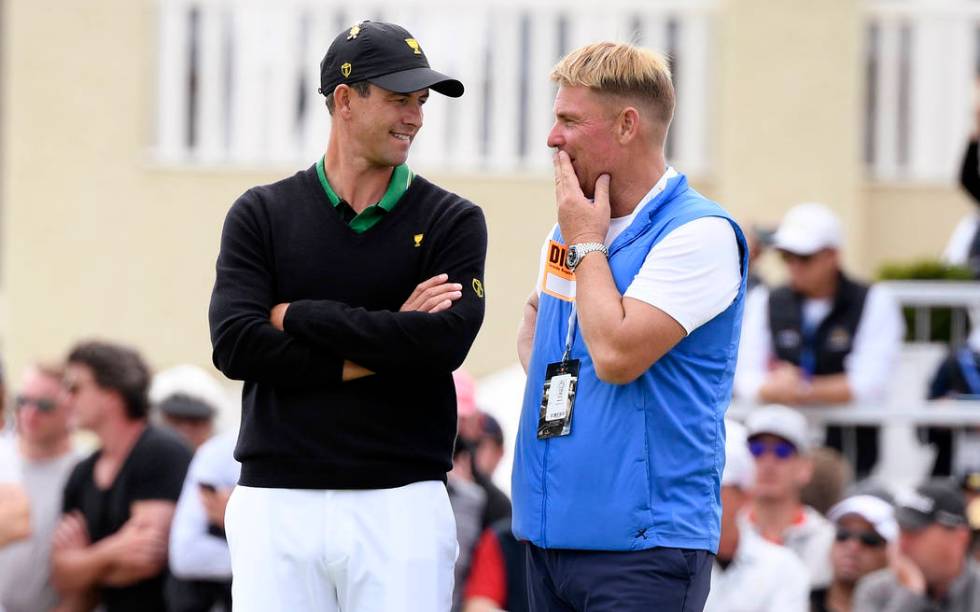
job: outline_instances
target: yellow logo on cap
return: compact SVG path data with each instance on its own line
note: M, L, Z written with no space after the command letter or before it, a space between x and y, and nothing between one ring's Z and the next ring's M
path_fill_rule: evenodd
M421 246L423 238L424 238L424 234L416 234L413 236L414 240L414 245L417 249Z
M350 76L352 69L352 64L348 62L342 65L340 69L344 77L347 78Z
M472 287L474 291L479 298L484 298L484 289L483 285L479 279L474 278L472 281Z
M420 46L417 40L413 38L408 38L404 40L410 48L414 51L414 54L422 54Z
M350 28L347 39L348 40L356 39L361 30L359 24Z

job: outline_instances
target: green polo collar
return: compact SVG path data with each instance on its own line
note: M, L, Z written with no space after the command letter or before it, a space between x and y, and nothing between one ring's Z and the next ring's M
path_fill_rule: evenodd
M362 233L372 227L393 209L408 188L414 178L414 174L406 164L402 164L394 168L387 190L379 202L368 207L350 220L349 225L355 233ZM336 208L343 202L330 185L325 174L324 161L322 156L317 162L316 167L318 178L331 204Z

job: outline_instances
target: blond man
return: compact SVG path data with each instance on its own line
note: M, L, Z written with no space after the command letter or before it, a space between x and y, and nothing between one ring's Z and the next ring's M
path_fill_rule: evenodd
M551 77L559 86L554 107L556 121L547 142L555 151L557 224L546 239L537 286L526 304L517 350L528 375L513 478L515 534L528 543L528 580L531 609L599 611L702 610L720 530L720 480L725 450L724 412L730 398L745 287L746 243L741 230L724 210L690 188L684 176L666 164L664 145L675 105L669 68L661 55L626 44L598 43L573 51L554 68Z

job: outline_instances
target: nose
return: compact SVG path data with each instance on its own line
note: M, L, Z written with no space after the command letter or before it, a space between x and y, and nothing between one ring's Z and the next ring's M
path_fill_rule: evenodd
M417 105L410 104L407 111L402 119L403 123L412 127L417 130L421 128L423 121L423 111L421 105Z
M556 122L550 131L547 140L547 146L553 148L560 148L564 144L564 140L560 132L560 125Z

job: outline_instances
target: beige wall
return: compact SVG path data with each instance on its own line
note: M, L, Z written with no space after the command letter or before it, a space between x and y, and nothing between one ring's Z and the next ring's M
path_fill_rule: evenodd
M3 152L2 297L0 335L3 360L16 372L31 358L59 356L80 336L105 336L138 344L157 368L184 362L210 364L206 313L221 222L229 204L249 186L273 180L293 169L257 171L169 169L155 164L150 153L154 121L156 18L153 1L48 2L5 0L1 37L4 76L0 141ZM739 0L724 2L719 31L719 92L713 109L720 125L715 176L695 184L723 202L742 220L774 221L792 202L820 198L837 208L847 220L851 245L849 261L869 272L880 260L938 253L957 217L969 208L951 189L864 187L857 155L859 104L857 10L853 1L833 0L826 2ZM486 323L467 364L479 375L509 365L514 360L514 336L522 304L532 287L540 242L554 219L549 176L432 176L434 180L484 206L490 230Z
M720 199L743 219L764 220L776 219L794 203L813 200L825 202L843 217L852 249L848 252L849 263L864 260L866 222L860 188L859 138L861 93L859 85L859 3L852 0L825 0L817 3L806 0L725 0L720 21L719 145L717 175Z

